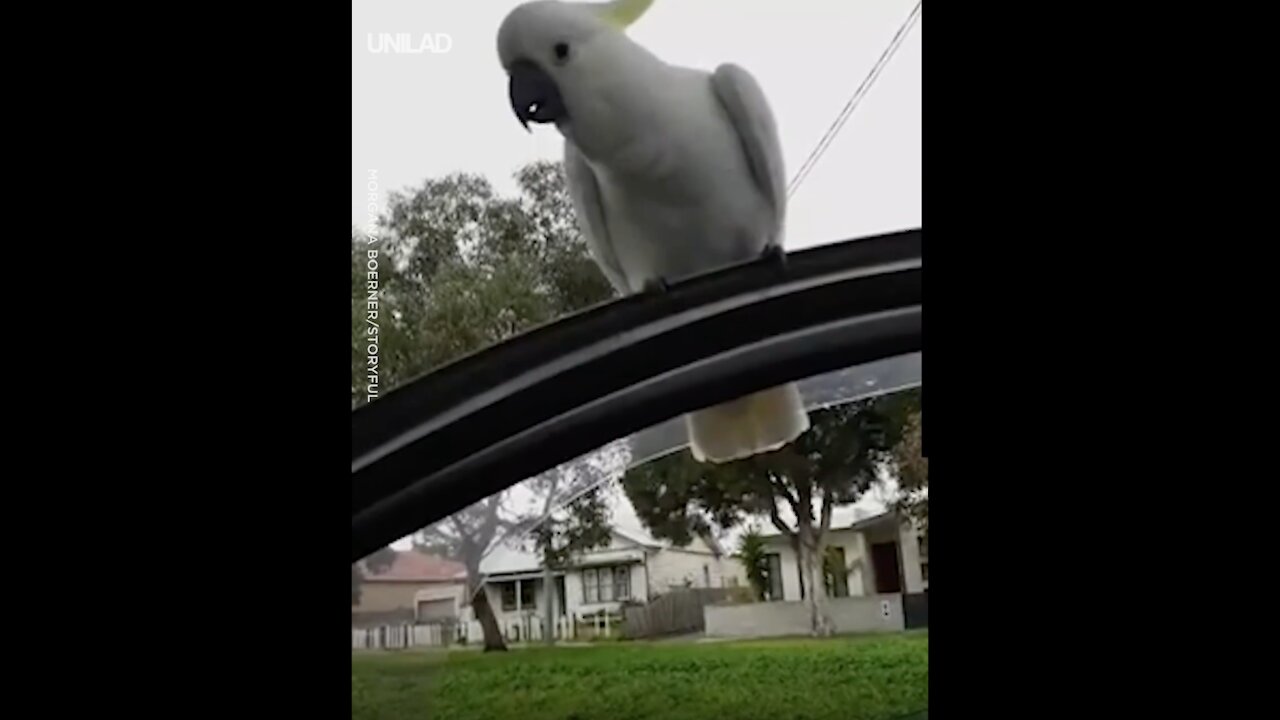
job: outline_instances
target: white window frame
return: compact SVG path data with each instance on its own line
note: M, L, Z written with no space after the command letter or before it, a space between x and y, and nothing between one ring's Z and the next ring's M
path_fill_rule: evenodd
M591 604L626 601L633 598L631 571L630 565L611 565L609 566L598 566L582 569L581 574L583 590L583 604Z

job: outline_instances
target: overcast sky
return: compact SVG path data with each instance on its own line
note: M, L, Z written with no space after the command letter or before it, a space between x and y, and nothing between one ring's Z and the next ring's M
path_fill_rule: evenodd
M519 3L514 0L352 0L352 225L368 228L367 178L370 170L377 170L379 211L388 191L419 185L424 179L460 170L483 174L504 194L514 193L513 171L532 160L561 158L562 140L553 126L538 126L528 135L514 119L507 102L506 79L497 59L495 35L503 16ZM657 0L628 34L669 62L711 70L722 62L736 62L756 76L775 110L789 177L799 168L910 13L916 0L786 0ZM791 202L787 238L790 249L921 225L921 18ZM444 53L373 53L381 34L407 33L414 49L421 47L425 36Z
M457 170L485 175L503 195L515 193L514 171L532 160L561 158L563 142L553 126L537 126L530 135L518 125L507 102L506 79L497 59L495 36L502 18L519 3L515 0L352 0L352 225L366 229L385 205L386 194ZM736 62L757 77L777 117L789 178L794 175L911 12L916 0L787 0L658 0L627 33L668 62L711 70L723 62ZM787 238L788 249L921 226L921 16L895 55L789 204ZM423 53L392 52L380 35L408 34L409 45ZM370 170L376 171L376 197L371 218L368 186ZM634 519L627 507L619 515Z

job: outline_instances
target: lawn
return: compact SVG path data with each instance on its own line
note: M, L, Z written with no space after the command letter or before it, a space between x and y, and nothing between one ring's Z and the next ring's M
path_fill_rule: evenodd
M686 719L779 720L818 718L891 718L928 707L928 634L693 644L606 643L591 647L525 649L487 654L472 651L357 654L352 657L352 720L407 720L414 717L438 720L535 720L543 718L562 720L682 720Z

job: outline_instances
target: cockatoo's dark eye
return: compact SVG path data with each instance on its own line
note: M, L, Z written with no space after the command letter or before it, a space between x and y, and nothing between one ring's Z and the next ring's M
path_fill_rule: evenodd
M556 60L562 62L568 60L570 49L568 44L563 42L555 44L553 50Z

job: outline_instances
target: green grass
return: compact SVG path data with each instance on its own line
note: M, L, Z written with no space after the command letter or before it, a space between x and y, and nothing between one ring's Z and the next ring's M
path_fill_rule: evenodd
M781 720L820 718L890 718L928 706L928 634L691 644L622 643L573 648L539 648L487 654L472 651L352 655L352 720L401 720L430 717L435 720L507 719L606 720L703 720L707 718Z

